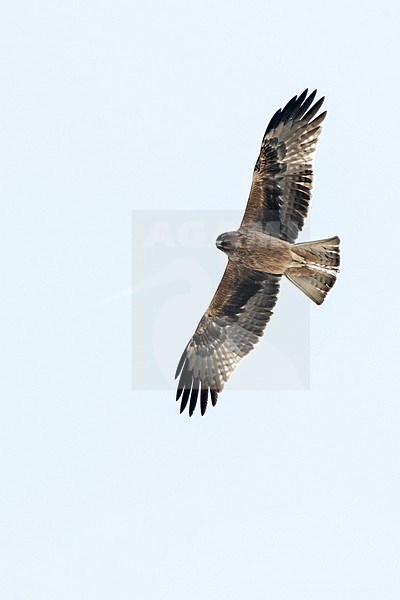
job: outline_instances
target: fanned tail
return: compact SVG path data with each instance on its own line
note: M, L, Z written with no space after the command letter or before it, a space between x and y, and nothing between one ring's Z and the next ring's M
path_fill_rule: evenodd
M318 305L322 304L325 299L327 294L334 284L338 273L340 261L340 239L336 236L331 238L305 243L295 245L292 250L294 255L294 260L292 264L285 273L286 277L312 300Z

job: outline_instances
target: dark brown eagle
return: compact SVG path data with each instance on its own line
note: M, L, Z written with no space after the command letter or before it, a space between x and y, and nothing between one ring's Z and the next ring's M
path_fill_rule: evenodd
M199 396L201 415L205 413L209 395L213 406L229 377L243 357L249 353L262 335L276 303L281 278L283 274L319 306L335 282L339 264L339 237L299 244L294 243L303 227L310 203L313 177L312 162L322 123L328 113L324 112L316 116L322 105L324 97L315 102L316 90L310 94L305 90L299 97L295 96L271 118L262 142L261 150L255 166L249 198L240 228L236 231L221 234L216 241L217 247L228 255L228 263L215 295L185 349L179 362L175 377L180 375L176 399L182 397L180 411L184 411L189 402L189 415L193 415Z

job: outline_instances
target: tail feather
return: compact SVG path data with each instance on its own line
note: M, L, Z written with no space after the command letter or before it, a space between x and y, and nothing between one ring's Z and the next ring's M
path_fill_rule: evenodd
M294 259L292 265L286 270L285 274L290 281L300 289L312 300L319 305L325 300L327 294L335 283L340 262L340 239L336 236L331 238L305 243L295 245L292 250L294 254Z

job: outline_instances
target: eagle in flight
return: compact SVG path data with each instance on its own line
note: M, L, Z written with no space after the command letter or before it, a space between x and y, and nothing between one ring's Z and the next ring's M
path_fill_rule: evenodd
M319 306L335 283L339 265L339 238L335 237L307 243L294 244L303 227L310 203L313 178L312 160L326 112L317 115L324 101L323 97L315 102L316 90L309 94L307 89L301 95L293 97L284 108L277 111L270 121L262 141L260 153L255 166L249 198L239 230L220 234L215 245L227 255L228 261L224 274L212 300L184 351L178 365L175 377L179 377L176 399L181 399L180 413L189 405L189 415L192 415L199 399L201 414L205 414L209 396L213 407L229 377L243 357L249 353L262 335L276 304L281 278L283 274Z

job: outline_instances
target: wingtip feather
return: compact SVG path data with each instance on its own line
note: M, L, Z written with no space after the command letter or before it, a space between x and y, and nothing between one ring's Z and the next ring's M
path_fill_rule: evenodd
M180 409L180 413L182 414L186 407L188 402L191 389L190 388L186 388L184 391L182 398Z
M192 392L191 392L189 408L189 416L192 416L197 404L197 400L199 392L199 383L196 379L193 383Z
M200 403L201 414L203 417L206 411L208 400L208 388L206 388L201 390Z
M177 378L181 371L183 367L183 365L185 361L186 355L186 347L184 351L182 354L177 367L175 374L175 379Z
M214 389L212 389L210 390L211 396L211 401L213 408L216 404L218 399L218 391Z

